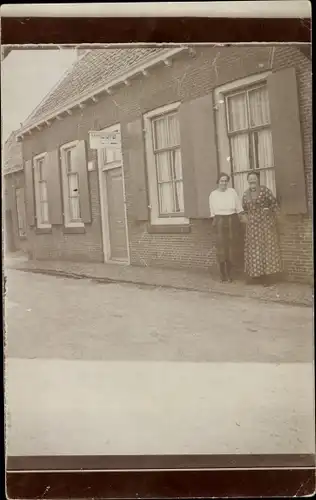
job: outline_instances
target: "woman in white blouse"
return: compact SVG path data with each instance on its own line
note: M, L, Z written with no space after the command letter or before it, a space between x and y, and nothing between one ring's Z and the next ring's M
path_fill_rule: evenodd
M209 199L210 213L213 220L213 225L216 229L216 236L217 258L219 264L221 281L232 281L231 272L234 249L238 237L239 221L239 214L242 214L243 210L241 202L235 189L228 187L230 176L225 173L221 173L218 178L217 182L218 186L210 195Z

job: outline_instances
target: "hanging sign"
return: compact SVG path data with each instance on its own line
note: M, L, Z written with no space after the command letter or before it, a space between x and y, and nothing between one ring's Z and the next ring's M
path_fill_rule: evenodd
M90 149L100 149L104 148L115 149L119 149L121 146L121 135L119 131L106 132L102 131L90 131L89 134Z

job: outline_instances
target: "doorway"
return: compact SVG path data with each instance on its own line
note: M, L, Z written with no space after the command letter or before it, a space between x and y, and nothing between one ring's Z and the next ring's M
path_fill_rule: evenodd
M129 253L127 223L126 210L122 148L120 143L119 147L114 148L105 148L98 150L98 158L99 180L103 244L104 258L104 262L113 262L125 264L129 264ZM120 135L120 126L116 125L102 130L105 132L116 132Z

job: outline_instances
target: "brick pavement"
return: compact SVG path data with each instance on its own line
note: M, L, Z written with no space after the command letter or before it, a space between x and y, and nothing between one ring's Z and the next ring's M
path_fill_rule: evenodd
M245 285L244 281L238 280L230 284L219 282L207 272L189 270L178 270L162 268L130 266L115 264L56 261L41 261L29 260L21 254L7 255L4 260L4 266L8 268L41 273L73 277L94 279L98 281L132 283L142 286L149 286L190 290L256 299L268 302L273 302L312 307L314 295L312 285L284 282L268 287L257 285Z

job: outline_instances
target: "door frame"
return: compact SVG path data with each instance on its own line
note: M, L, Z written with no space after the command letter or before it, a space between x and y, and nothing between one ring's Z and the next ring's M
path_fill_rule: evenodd
M129 239L127 219L126 199L125 182L123 162L123 158L122 143L121 144L121 151L122 157L121 161L111 162L103 168L101 161L101 154L100 150L97 150L97 164L99 184L99 191L101 214L101 225L103 249L103 257L105 263L113 263L123 265L130 265L130 256ZM106 172L109 170L121 168L124 206L124 215L126 239L127 259L123 261L111 259L111 242L109 220L109 212L107 192ZM112 132L117 130L121 131L121 127L119 123L100 130L103 132Z

